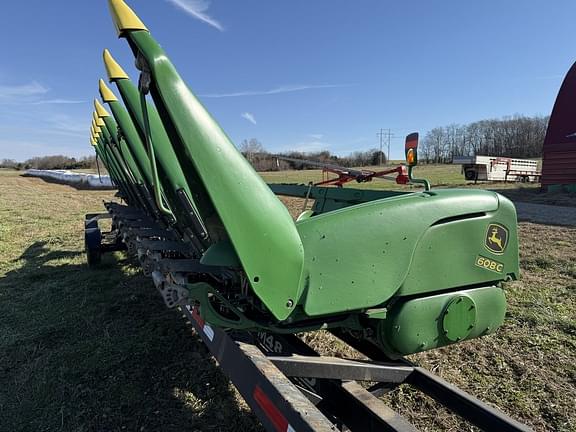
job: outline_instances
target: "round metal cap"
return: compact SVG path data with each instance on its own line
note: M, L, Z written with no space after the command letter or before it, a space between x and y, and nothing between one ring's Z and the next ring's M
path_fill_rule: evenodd
M443 313L442 320L442 324L445 336L451 341L456 342L465 339L476 324L476 306L472 298L465 296L455 296L447 305Z

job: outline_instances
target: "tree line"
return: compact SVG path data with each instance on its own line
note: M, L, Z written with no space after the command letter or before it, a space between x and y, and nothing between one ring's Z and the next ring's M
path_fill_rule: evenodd
M277 156L315 161L348 167L378 165L381 157L384 164L387 157L377 149L372 149L365 151L356 151L345 157L334 155L328 151L306 152L285 152L274 154L269 153L258 139L253 138L243 141L240 146L240 151L257 171L266 171L314 169L315 168L297 162L287 161L278 158ZM11 159L0 159L0 168L20 170L33 169L55 170L60 169L68 170L73 169L96 169L96 156L83 157L78 159L61 155L34 157L22 162Z
M301 152L293 151L270 154L264 147L261 142L254 138L247 140L243 140L239 147L241 152L257 171L303 170L304 169L316 169L318 168L295 161L283 160L282 157L301 160L306 160L328 164L337 165L345 167L370 166L374 166L386 163L386 157L384 153L375 148L364 151L355 151L346 156L341 156L335 155L327 150L311 152Z
M66 170L75 169L91 169L96 168L96 160L95 156L87 156L79 158L80 159L61 155L54 155L52 156L34 157L22 162L18 162L12 159L4 159L0 160L0 168L5 168L18 170L35 169L49 170L62 169Z
M427 132L419 147L419 158L422 162L431 163L450 163L455 156L489 155L490 156L520 158L537 158L542 156L542 148L548 123L549 116L537 116L529 117L516 115L497 119L487 119L463 125L453 124L442 127L437 127Z
M419 153L419 160L424 163L451 163L453 158L459 156L487 155L501 157L526 158L537 158L542 156L542 147L547 127L549 116L535 116L531 117L516 115L497 119L488 119L462 125L456 124L434 128L426 133L420 144ZM315 168L298 162L281 160L277 156L295 159L303 159L347 167L362 166L374 166L386 163L386 156L376 148L363 151L357 151L345 156L334 155L328 150L312 152L299 152L293 151L270 154L259 141L253 138L249 140L243 140L239 147L241 152L258 171L298 170ZM92 169L96 167L95 156L82 157L78 159L61 155L34 157L23 162L7 159L0 160L0 168L23 169Z

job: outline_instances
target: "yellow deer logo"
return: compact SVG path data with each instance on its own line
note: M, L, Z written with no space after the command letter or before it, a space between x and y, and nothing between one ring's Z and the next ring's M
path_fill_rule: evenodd
M487 239L493 244L499 245L498 246L501 251L503 249L502 240L498 235L498 230L497 228L493 228L492 231L492 235Z
M508 237L508 233L507 229L503 226L498 224L490 224L487 231L485 243L486 248L492 252L492 253L499 254L503 253L507 245Z

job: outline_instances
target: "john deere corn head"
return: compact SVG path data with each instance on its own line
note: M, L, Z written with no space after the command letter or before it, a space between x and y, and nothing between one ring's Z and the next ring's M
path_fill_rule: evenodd
M412 171L417 164L417 133L406 137L407 165L397 170L397 182L415 185L404 192L301 185L266 185L187 86L167 55L142 22L122 0L109 1L118 35L127 41L141 75L135 84L106 49L103 62L114 93L102 79L98 86L103 105L96 100L90 140L126 204L106 203L113 220L113 232L139 259L146 274L150 274L168 306L194 304L202 320L219 328L263 331L278 334L331 328L377 345L388 358L396 358L493 333L504 320L506 304L502 283L518 277L518 251L515 209L509 200L495 193L479 190L431 189L426 181L413 178ZM86 240L90 264L96 264L109 244L102 240L94 218L87 216ZM307 198L315 202L294 221L277 195Z

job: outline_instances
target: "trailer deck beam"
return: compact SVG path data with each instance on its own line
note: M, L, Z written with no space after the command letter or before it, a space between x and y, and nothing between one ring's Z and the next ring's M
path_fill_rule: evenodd
M283 356L268 356L269 360L273 363L286 375L290 377L306 377L347 380L373 381L391 383L403 383L414 370L414 368L406 366L390 365L373 363L330 357Z

